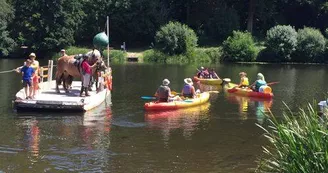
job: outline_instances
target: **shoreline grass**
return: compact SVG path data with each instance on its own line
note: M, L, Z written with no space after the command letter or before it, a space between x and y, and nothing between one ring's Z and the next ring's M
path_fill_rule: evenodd
M269 146L263 147L263 152L265 153L265 157L260 158L256 172L264 172L269 173L273 172L286 173L297 173L320 172L328 172L328 142L327 117L320 117L310 104L306 109L302 109L296 114L290 111L283 114L283 119L278 121L274 116L269 116L269 124L268 128L258 125L265 132L264 136L267 138L271 145Z

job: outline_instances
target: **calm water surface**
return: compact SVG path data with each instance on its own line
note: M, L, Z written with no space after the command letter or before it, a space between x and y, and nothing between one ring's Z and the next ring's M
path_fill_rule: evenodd
M0 74L0 163L0 172L137 172L234 172L239 173L252 172L256 165L256 160L262 153L261 145L267 144L266 139L262 136L263 132L254 124L259 123L265 126L267 122L262 112L269 107L276 116L280 116L284 109L283 100L293 111L313 100L323 100L326 95L328 82L327 66L319 65L252 65L228 64L213 66L221 77L228 77L235 81L239 81L238 74L241 70L247 72L251 82L255 79L257 73L262 72L268 82L281 82L272 86L275 96L272 101L260 101L226 94L219 88L204 86L196 86L202 89L218 89L220 93L213 93L208 104L188 109L168 112L152 112L148 113L143 110L144 101L139 97L153 94L164 78L168 78L171 82L171 89L181 91L184 77L191 77L196 71L196 65L162 65L126 64L113 66L113 81L112 106L108 101L96 109L83 114L65 113L17 113L12 110L12 100L16 92L21 88L20 75L14 73ZM0 60L0 71L13 69L23 63L19 60Z

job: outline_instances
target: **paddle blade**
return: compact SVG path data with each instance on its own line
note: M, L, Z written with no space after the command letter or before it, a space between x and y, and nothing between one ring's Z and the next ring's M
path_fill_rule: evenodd
M156 100L156 97L148 96L142 96L141 99L148 100Z
M228 83L232 81L231 80L230 78L224 78L223 81L224 82Z

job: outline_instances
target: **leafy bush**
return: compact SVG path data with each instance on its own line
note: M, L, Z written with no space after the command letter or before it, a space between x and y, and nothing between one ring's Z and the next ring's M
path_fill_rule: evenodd
M120 50L110 50L110 61L114 63L121 63L125 62L125 59L127 55L127 53ZM76 47L73 46L66 49L66 54L69 55L73 55L84 54L92 50L93 49L88 48L78 47ZM106 49L103 53L104 59L103 59L106 63L107 61L107 51ZM59 52L58 54L57 52L53 57L54 60L58 59L60 56Z
M222 41L226 39L231 34L233 30L239 30L239 17L237 11L231 8L226 7L222 7L222 8L217 9L213 15L208 21L205 26L205 33L208 37L213 38L221 42Z
M72 46L70 48L69 46L66 50L66 54L69 55L74 55L83 54L88 53L86 52L93 50L91 49L82 47L78 47ZM60 57L60 52L57 53L56 52L52 59L56 60L57 59Z
M168 55L158 51L154 50L150 50L144 51L143 56L144 63L145 62L166 63L172 64L176 64L197 63L205 63L218 62L222 53L221 49L217 48L198 48L194 51L186 54L174 55Z
M318 61L320 56L324 53L326 42L326 41L320 30L312 28L306 27L303 29L298 30L297 40L298 42L296 50L296 55L293 59L293 60L303 62L311 62Z
M288 25L289 26L282 25L278 25L274 27L273 27L267 31L266 39L267 41L267 48L271 51L277 56L276 60L281 61L286 61L290 60L290 55L294 52L297 45L297 33L294 28Z
M196 48L196 50L195 51L198 56L203 55L205 58L203 59L207 59L207 57L211 60L209 61L208 59L207 62L217 63L221 61L221 57L223 56L223 52L222 47L212 47L210 48ZM202 59L202 57L201 57L197 59Z
M327 150L328 146L327 139L328 141L327 118L326 116L324 121L317 116L317 112L313 110L311 106L308 106L308 110L301 110L296 116L292 113L284 113L282 122L277 120L274 116L270 116L269 125L269 129L259 126L265 131L265 135L271 144L270 147L264 148L264 153L268 156L261 159L257 172L273 172L290 173L327 172L328 164L327 157L328 159L328 154Z
M188 25L181 24L177 22L169 22L168 24L160 28L160 30L156 33L155 40L155 49L169 55L176 55L183 54L194 51L194 50L197 45L198 38L197 37L194 31L187 26Z
M124 63L126 60L127 53L123 51L119 50L110 50L110 61L113 63ZM105 51L104 56L106 60L107 55L107 51Z
M161 63L165 63L166 61L166 56L165 54L160 52L153 49L149 49L151 50L147 50L143 52L143 58L144 62L148 62Z
M254 61L259 51L255 44L251 34L247 32L233 31L233 35L228 37L223 43L224 60L227 61Z

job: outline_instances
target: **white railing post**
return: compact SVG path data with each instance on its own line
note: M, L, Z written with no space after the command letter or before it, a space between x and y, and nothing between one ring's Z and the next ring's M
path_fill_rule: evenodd
M47 78L48 88L46 89L50 89L51 87L52 78L53 68L53 60L49 60L48 63L48 76Z

